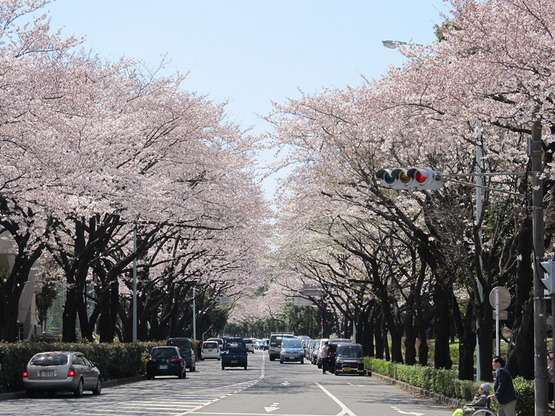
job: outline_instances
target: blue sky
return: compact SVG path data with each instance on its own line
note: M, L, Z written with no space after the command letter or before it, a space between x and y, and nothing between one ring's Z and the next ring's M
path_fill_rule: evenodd
M360 85L363 77L372 79L384 74L388 66L402 64L403 58L397 51L385 48L380 41L390 39L426 44L434 40L434 24L441 24L440 12L447 10L443 0L138 0L57 0L47 7L51 15L53 29L62 28L64 34L73 34L87 38L84 47L106 58L115 60L124 56L140 60L155 69L165 56L169 63L165 73L188 73L185 89L204 95L217 102L228 101L227 111L231 120L246 127L253 126L256 133L263 133L268 127L258 116L267 114L271 109L271 101L283 102L287 98L298 98L303 93L314 94L327 87L341 88Z

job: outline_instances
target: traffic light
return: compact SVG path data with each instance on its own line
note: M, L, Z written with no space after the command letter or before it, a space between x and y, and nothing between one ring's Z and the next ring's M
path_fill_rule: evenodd
M381 185L392 189L411 189L436 190L443 186L445 180L441 178L440 172L427 168L389 168L387 169L381 169L376 172L376 177L381 181Z
M549 260L550 261L541 262L541 266L544 272L544 276L541 280L546 289L545 292L546 295L550 295L555 294L555 284L554 280L555 274L555 261Z

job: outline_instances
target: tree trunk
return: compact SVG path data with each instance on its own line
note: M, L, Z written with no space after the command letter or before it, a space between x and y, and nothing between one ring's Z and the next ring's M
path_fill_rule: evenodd
M377 307L377 313L375 313L375 317L374 321L375 323L374 327L376 352L375 354L376 358L381 359L385 359L385 341L383 335L383 321L381 313L381 308Z
M450 369L452 366L452 361L450 357L450 350L449 346L451 325L450 318L451 317L449 301L451 297L452 293L446 289L441 282L435 282L433 295L434 303L434 313L435 351L434 364L435 368L439 368Z
M474 355L476 347L476 336L474 328L475 326L473 316L473 303L469 301L464 317L461 316L456 299L454 299L455 320L458 328L459 342L459 369L458 378L462 380L474 380Z
M66 295L66 302L64 306L62 318L62 342L70 343L77 341L77 335L76 330L77 318L78 302L79 290L75 286L68 288Z
M416 350L417 328L415 325L414 300L414 285L411 285L411 292L407 299L406 308L406 312L404 317L405 339L404 343L405 347L405 364L412 365L416 364Z

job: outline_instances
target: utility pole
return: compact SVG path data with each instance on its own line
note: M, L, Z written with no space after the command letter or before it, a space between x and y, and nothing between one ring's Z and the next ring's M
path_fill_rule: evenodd
M137 342L138 334L138 327L137 288L137 219L134 223L133 236L133 252L134 254L132 268L132 320L133 318L132 327L132 342L135 343Z
M196 288L193 287L192 291L193 291L192 311L192 317L193 335L193 339L195 340L197 339L196 334Z
M546 357L547 353L546 344L546 306L544 300L544 288L541 280L543 276L543 270L540 264L543 259L544 251L543 193L543 182L541 178L542 167L542 155L541 122L539 118L533 121L531 139L529 145L529 155L531 160L532 186L532 204L531 208L533 217L533 252L534 270L533 289L534 323L534 364L535 386L535 416L547 416L547 380Z
M483 177L482 174L482 158L483 142L481 132L480 132L477 138L477 143L475 148L476 152L476 165L475 169L476 173L475 181L476 185L476 225L480 225L478 232L479 255L477 267L479 268L479 275L482 275L483 267L482 255L483 235L481 224L483 207L482 200ZM478 381L482 380L481 369L481 353L479 331L480 333L480 320L478 316L476 316L476 371L475 380ZM475 280L480 304L482 304L484 300L484 289L477 275ZM476 122L476 128L479 132L481 126L481 122L478 118Z

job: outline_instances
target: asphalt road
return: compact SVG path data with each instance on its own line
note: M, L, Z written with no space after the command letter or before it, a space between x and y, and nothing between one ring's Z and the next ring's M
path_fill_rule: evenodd
M153 415L182 416L186 415L211 416L396 416L404 415L425 416L450 416L454 410L435 404L430 400L414 396L394 386L386 385L368 376L336 376L328 373L324 375L312 364L270 362L266 353L257 351L249 356L248 370L231 368L221 369L220 362L215 360L198 362L196 372L187 374L187 378L181 380L174 377L162 377L104 389L101 395L95 396L88 392L81 398L75 398L71 395L59 394L53 397L24 398L0 401L0 416L12 415L55 416Z

